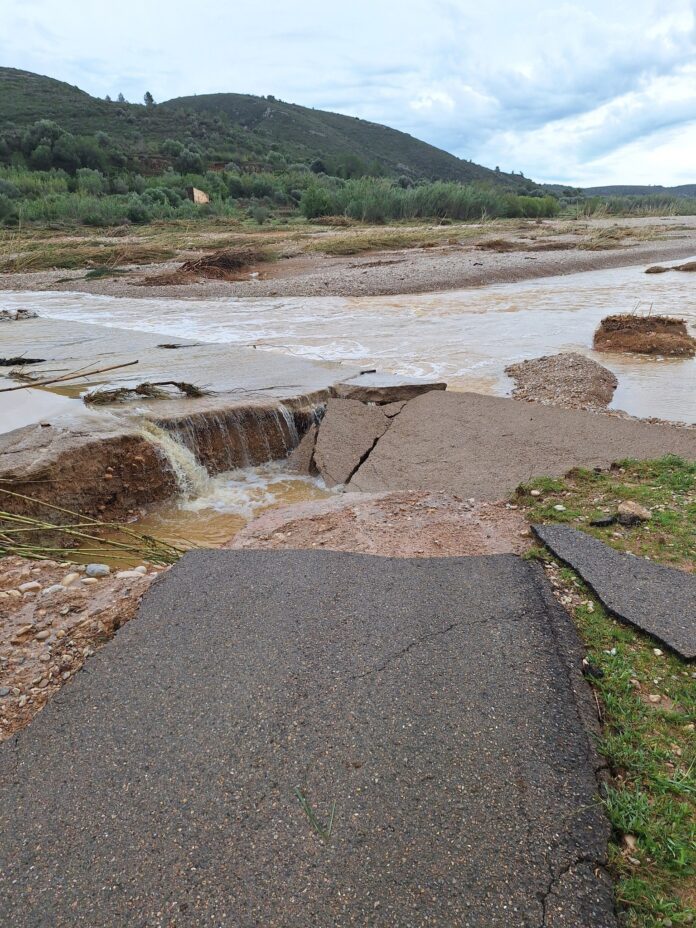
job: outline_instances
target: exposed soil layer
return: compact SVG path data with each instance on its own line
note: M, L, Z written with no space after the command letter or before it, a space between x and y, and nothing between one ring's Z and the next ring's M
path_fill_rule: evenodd
M660 316L640 316L632 314L618 314L604 318L594 335L594 348L599 351L610 352L622 352L677 357L693 357L696 353L696 339L689 335L685 321L676 317Z
M240 532L227 547L236 548L294 549L309 548L362 553L391 557L427 557L523 553L530 545L530 536L525 519L517 510L504 503L476 504L441 493L404 492L385 494L365 494L347 493L335 498L280 508L265 513Z
M0 741L26 726L63 684L70 680L96 648L111 638L116 630L135 615L142 595L162 568L150 568L144 573L128 570L119 578L116 572L102 579L85 582L84 568L50 561L32 561L17 557L0 558Z
M91 516L112 520L127 520L148 504L170 498L177 490L176 475L159 447L132 429L110 427L88 429L38 425L16 430L2 437L0 448L0 487L21 496L0 495L1 509L41 517L49 514L43 505L20 498L29 497Z
M614 374L596 362L577 353L562 353L525 361L508 366L505 371L515 382L513 397L543 404L586 409L607 408L619 383Z

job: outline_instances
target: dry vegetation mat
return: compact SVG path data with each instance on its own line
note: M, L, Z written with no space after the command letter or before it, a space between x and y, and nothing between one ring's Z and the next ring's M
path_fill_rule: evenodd
M141 281L142 286L156 286L186 284L201 279L232 281L239 280L240 273L269 259L268 253L250 248L222 250L186 261L175 271L148 277Z
M617 314L603 318L594 336L594 348L599 351L610 352L624 352L676 357L693 357L696 353L696 339L689 334L686 323L682 318L664 316L640 316L633 314Z

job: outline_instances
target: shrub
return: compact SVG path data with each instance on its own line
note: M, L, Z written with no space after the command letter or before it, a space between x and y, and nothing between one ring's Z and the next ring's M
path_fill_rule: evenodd
M146 205L138 194L134 194L129 198L127 211L126 215L129 220L134 223L146 223L150 221L151 215Z
M333 207L332 199L328 192L325 188L318 186L311 186L306 189L303 194L300 203L300 209L305 218L309 219L331 214L336 211Z

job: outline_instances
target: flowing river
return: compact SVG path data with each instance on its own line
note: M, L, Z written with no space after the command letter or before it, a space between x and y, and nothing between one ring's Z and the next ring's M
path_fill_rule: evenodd
M645 275L642 265L456 291L383 297L340 298L336 297L187 300L117 298L65 292L0 292L0 308L31 308L44 316L213 342L246 345L318 359L346 361L397 373L446 380L451 388L505 395L513 386L503 371L511 362L561 351L579 351L613 370L620 382L612 405L633 415L696 422L696 359L663 359L595 353L591 348L593 334L602 317L612 313L631 312L681 316L696 331L696 275L687 273Z
M638 416L696 422L696 359L674 360L601 354L591 351L593 333L603 316L621 311L680 316L687 320L691 332L696 334L696 275L684 273L645 275L643 267L628 267L459 291L371 298L300 298L193 300L116 298L65 292L0 292L0 309L28 308L49 317L204 341L245 345L317 359L339 360L392 372L446 380L451 388L505 395L513 386L503 369L515 361L569 350L581 352L614 371L620 381L612 406ZM206 478L193 494L151 511L139 523L139 527L160 537L216 546L231 538L251 517L267 508L329 495L319 481L288 476L280 462ZM4 430L43 416L61 413L80 401L44 391L34 390L12 394Z

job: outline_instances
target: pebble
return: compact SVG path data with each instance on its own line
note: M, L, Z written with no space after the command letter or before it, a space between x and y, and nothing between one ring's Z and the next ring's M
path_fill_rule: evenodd
M51 595L58 592L62 592L65 588L61 583L57 583L49 586L44 589L42 595Z
M27 702L27 697L26 695L22 695L21 697L20 695L18 702L18 706L21 708L25 706Z
M91 563L86 566L85 571L87 578L102 578L107 576L111 573L111 569L107 564L99 563Z
M65 587L71 586L73 584L80 578L80 574L75 572L71 572L64 576L62 580L60 581L62 586Z
M6 697L10 694L10 690L9 687L3 686L4 687L0 687L0 698Z
M137 573L144 575L143 576L147 574L147 567L144 565L139 565L132 570Z
M556 504L554 507L555 510L560 512L565 511L566 511L566 507L564 505L560 504Z
M86 577L81 579L81 583L85 585L93 585L98 583L98 579L95 577Z
M36 591L41 589L41 584L37 581L28 581L18 586L18 590L23 593Z
M51 631L46 629L37 633L35 636L36 640L45 640L50 637Z
M661 698L662 697L658 694L649 694L648 696L648 700L652 703L656 704L660 702Z
M655 648L654 647L653 652L655 656L662 656L664 652L659 648Z
M533 497L539 497L542 495L540 490L536 489L534 489L530 491L530 495Z
M116 575L116 579L139 579L143 576L142 572L136 569L131 570L127 570L119 571Z

